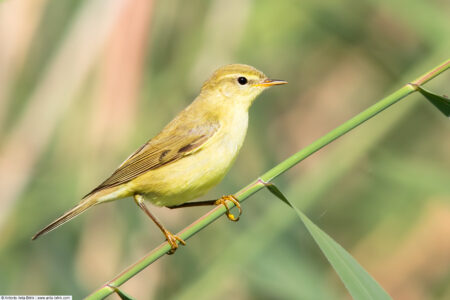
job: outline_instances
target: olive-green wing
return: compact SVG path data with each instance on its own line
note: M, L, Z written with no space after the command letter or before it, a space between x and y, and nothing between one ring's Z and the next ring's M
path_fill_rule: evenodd
M201 150L202 146L216 133L219 128L219 123L209 123L202 126L177 128L168 132L163 132L146 143L121 164L117 170L112 175L96 188L89 193L86 197L94 193L107 188L120 185L126 183L147 172L181 159L181 158Z

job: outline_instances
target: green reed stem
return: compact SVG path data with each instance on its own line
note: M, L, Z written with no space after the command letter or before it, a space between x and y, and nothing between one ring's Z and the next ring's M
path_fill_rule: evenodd
M272 180L333 141L360 125L374 116L417 90L415 86L424 84L450 68L450 60L447 60L428 72L381 100L362 112L336 128L285 160L239 191L234 195L241 203L261 189L265 187L264 183ZM137 262L126 269L99 289L90 294L86 299L102 299L115 292L114 287L120 286L148 266L168 252L171 248L167 242L164 242ZM224 214L226 210L223 205L216 207L198 219L179 233L178 234L182 239L186 240L213 222ZM229 208L234 207L230 201Z

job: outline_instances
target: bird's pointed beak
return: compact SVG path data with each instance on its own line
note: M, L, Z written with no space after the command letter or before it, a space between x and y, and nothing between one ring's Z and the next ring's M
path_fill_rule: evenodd
M268 87L276 85L280 85L287 84L288 82L283 80L271 79L265 79L265 80L259 83L253 84L253 86L260 87Z

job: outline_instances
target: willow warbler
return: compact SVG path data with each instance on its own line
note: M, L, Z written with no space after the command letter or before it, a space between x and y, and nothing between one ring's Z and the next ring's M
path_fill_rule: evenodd
M178 248L178 242L186 244L181 238L168 231L150 212L144 202L145 199L158 206L165 206L170 208L213 204L226 206L228 218L238 220L228 210L227 201L231 201L240 209L239 201L231 195L225 196L216 201L186 202L202 195L222 180L234 161L243 143L246 134L248 122L248 110L255 98L266 88L287 83L286 81L269 79L260 71L250 66L241 64L233 64L221 67L203 84L199 96L173 119L161 132L142 146L124 161L112 175L83 198L80 203L34 235L33 240L63 224L93 206L101 203L132 196L139 207L153 220L163 233L172 248L171 254Z

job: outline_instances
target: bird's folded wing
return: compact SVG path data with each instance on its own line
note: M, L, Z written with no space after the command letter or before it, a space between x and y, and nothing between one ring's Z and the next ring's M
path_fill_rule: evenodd
M200 151L207 142L219 129L219 123L208 123L203 125L192 127L188 126L178 127L174 130L169 131L165 131L149 141L140 148L122 163L116 171L106 180L84 197L86 197L104 189L126 183L147 172L158 168L178 160L193 153Z

